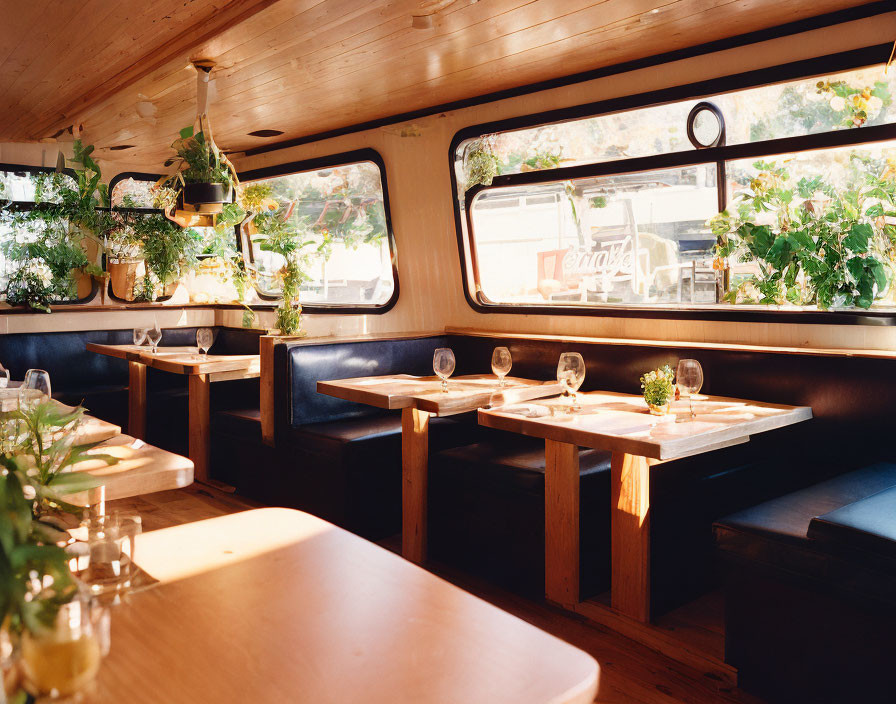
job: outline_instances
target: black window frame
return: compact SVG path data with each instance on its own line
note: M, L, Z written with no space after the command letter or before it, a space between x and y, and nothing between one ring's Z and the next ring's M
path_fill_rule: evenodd
M400 292L398 265L398 251L393 229L385 163L381 155L374 148L364 148L345 152L245 171L237 173L241 183L245 183L287 175L366 162L371 162L378 168L382 187L386 229L391 261L393 281L393 293L385 303L372 305L351 305L315 303L302 303L303 314L333 314L337 315L370 314L379 315L387 313L397 304ZM259 292L259 296L266 300L279 301L280 297L263 296ZM237 231L238 245L242 254L243 240Z
M0 163L0 172L23 172L28 174L53 173L57 171L56 167L51 167L5 163ZM90 293L79 299L67 301L53 301L52 306L70 306L85 305L94 299L99 290L99 286L96 280L92 279ZM11 201L5 201L15 208L22 211L32 210L39 203L26 201ZM66 168L61 171L77 182L77 176L72 168ZM9 305L4 299L3 303Z
M609 304L587 306L522 303L492 303L482 300L477 274L476 248L468 204L479 192L505 187L562 181L586 177L613 175L710 163L716 163L720 212L727 207L727 188L724 182L727 161L886 141L896 139L896 124L883 125L789 137L750 143L718 146L546 170L496 176L489 186L477 185L463 193L465 206L462 212L456 173L459 146L465 141L494 133L511 131L689 100L708 100L714 95L887 63L893 44L887 43L643 93L473 125L460 129L452 138L448 153L453 206L464 297L475 312L489 314L559 315L631 318L817 324L853 324L885 326L896 326L896 312L863 310L846 311L790 310L738 310L735 306L670 308ZM470 262L464 254L468 242L470 250ZM474 272L474 281L468 275L468 264Z

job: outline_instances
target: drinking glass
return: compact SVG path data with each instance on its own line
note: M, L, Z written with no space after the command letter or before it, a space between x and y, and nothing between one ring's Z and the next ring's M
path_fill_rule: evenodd
M442 392L448 392L448 378L455 371L456 361L453 351L449 348L439 348L434 351L433 362L433 369L437 376L442 379L441 386Z
M135 346L141 346L145 343L147 336L147 328L133 328L133 342Z
M111 513L91 516L81 522L82 534L86 533L86 551L77 556L72 566L79 579L96 595L119 591L129 588L135 571L134 558L136 538L142 531L142 520L138 513L131 511L115 511Z
M581 409L576 405L576 393L584 381L585 375L585 364L581 354L574 352L561 353L559 360L557 370L557 379L563 387L563 394L570 399L570 404L569 409L571 413Z
M9 370L4 367L0 363L0 388L7 388L10 380L10 374Z
M29 369L26 373L22 384L19 390L19 405L21 409L27 410L41 403L48 401L51 397L51 390L50 377L49 373L43 370L35 369Z
M147 330L147 338L152 346L152 351L153 353L157 352L159 343L162 337L162 332L156 321L153 326L153 327Z
M505 376L510 372L512 365L512 358L508 347L495 347L493 354L491 364L492 371L499 379L499 387L505 386Z
M676 381L680 391L688 395L690 415L691 421L696 417L693 408L693 395L699 392L703 384L703 371L699 362L694 359L683 359L679 361L676 374Z
M212 345L214 340L213 331L208 328L201 328L197 330L196 335L197 346L202 354L207 355L209 350Z
M108 619L98 618L86 595L79 594L70 602L60 607L54 623L47 629L37 634L24 633L21 644L21 661L26 690L34 696L37 704L52 702L78 702L90 688L97 674L104 651L104 627L108 625Z

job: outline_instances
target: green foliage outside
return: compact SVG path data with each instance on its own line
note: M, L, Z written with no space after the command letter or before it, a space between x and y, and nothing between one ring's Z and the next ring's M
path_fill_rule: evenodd
M896 160L881 161L854 154L850 158L850 176L847 188L835 188L821 176L804 176L794 183L786 166L760 160L753 165L758 173L735 198L735 213L725 211L711 220L710 225L718 240L717 255L722 258L754 263L759 273L736 280L724 298L730 303L817 305L821 309L854 306L867 309L888 291L896 262Z

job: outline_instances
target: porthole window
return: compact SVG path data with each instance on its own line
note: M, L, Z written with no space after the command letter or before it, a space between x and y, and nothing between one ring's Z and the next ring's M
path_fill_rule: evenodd
M725 142L725 126L723 114L717 106L709 102L700 102L689 113L687 123L687 134L688 138L695 148L700 149L712 147L723 146Z

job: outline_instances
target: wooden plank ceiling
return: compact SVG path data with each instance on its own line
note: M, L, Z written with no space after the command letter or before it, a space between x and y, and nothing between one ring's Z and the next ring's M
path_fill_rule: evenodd
M98 146L100 156L113 156L152 171L160 171L176 133L195 117L196 78L190 60L213 59L218 96L210 111L217 140L223 148L236 151L519 86L720 39L862 4L853 0L427 0L153 0L147 2L30 0L11 3L0 26L0 142L49 141L74 124L83 125L84 137ZM156 115L140 117L136 106L141 99L152 103ZM283 136L259 138L247 134L258 129L283 131ZM108 152L109 147L132 145L128 150Z

